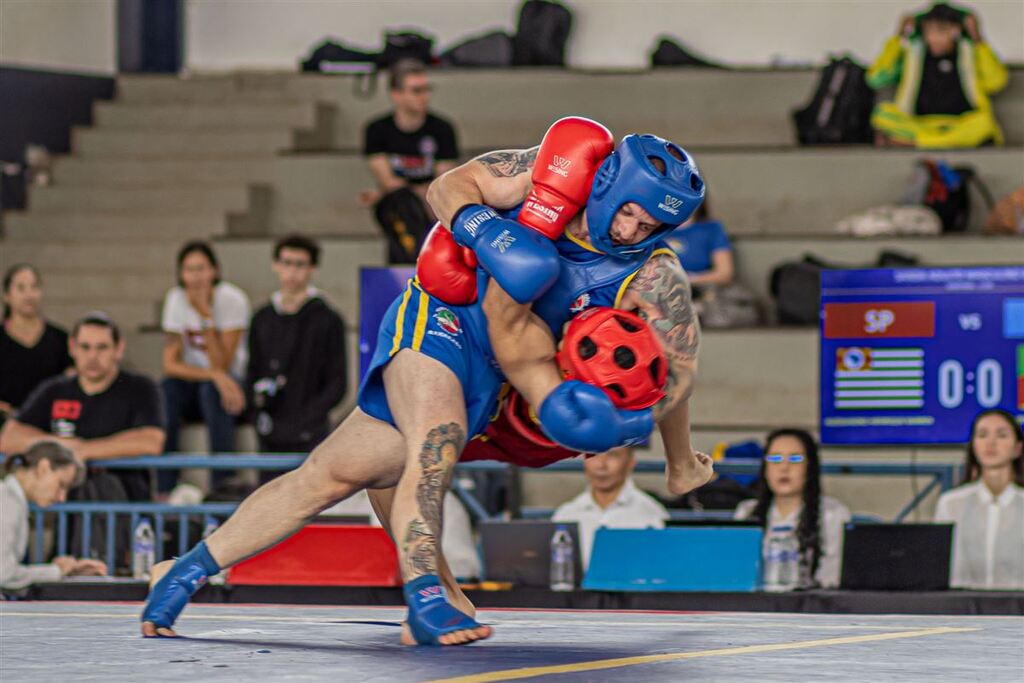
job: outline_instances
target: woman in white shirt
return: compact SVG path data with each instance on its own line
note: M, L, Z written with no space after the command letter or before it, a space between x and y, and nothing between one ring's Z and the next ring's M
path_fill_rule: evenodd
M5 465L9 473L0 484L0 589L11 591L19 590L38 582L57 581L68 575L99 575L107 573L105 564L97 560L56 557L51 564L23 565L29 538L29 501L43 508L64 501L68 491L84 479L85 471L83 466L68 449L54 441L39 441L22 454L11 456Z
M247 352L243 337L250 321L250 303L245 293L235 285L221 281L218 262L210 244L200 241L185 243L177 255L177 286L168 291L163 305L162 328L166 334L162 362L165 378L162 383L166 410L166 452L177 452L180 426L184 420L201 417L207 427L210 451L215 453L234 451L234 420L245 408L245 396L239 381L245 376ZM159 490L164 493L173 487L176 475L164 470L159 479ZM229 473L218 469L214 474L215 488Z
M768 435L757 489L758 499L743 501L736 509L734 518L757 520L765 530L764 545L764 568L769 566L768 553L773 536L795 535L799 550L798 572L795 581L776 585L775 589L807 588L817 585L828 588L838 586L841 565L843 525L851 519L850 511L836 499L821 494L820 463L817 444L809 433L796 429L779 429Z
M935 522L954 523L954 536L951 581L953 587L979 589L1024 590L1024 452L1024 438L1021 427L1010 413L1000 410L990 410L980 413L974 420L966 455L964 484L942 495L937 504Z

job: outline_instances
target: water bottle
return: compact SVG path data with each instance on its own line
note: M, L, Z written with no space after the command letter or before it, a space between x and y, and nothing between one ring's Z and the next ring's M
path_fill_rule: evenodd
M572 591L575 586L574 563L574 552L572 538L567 529L564 525L558 525L551 540L550 587L552 591Z
M763 589L767 591L774 592L791 590L797 587L799 580L799 545L792 526L776 526L771 528L767 541L767 550L764 557Z
M138 580L149 580L155 559L155 533L148 519L143 518L135 528L134 533L132 551L132 576Z

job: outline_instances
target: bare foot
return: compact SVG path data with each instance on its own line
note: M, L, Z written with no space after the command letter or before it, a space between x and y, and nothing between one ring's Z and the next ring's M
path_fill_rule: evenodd
M157 627L153 622L142 622L141 630L143 637L176 637L177 635L173 629L164 627ZM149 582L149 588L151 593L156 584L170 569L174 565L174 560L166 560L154 565L151 570L151 574Z
M695 450L693 461L679 468L668 467L667 476L667 487L669 492L676 496L683 495L708 483L714 475L713 460L709 455Z

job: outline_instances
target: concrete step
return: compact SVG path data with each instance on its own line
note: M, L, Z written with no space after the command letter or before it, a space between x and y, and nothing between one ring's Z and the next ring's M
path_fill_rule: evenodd
M180 242L190 239L226 234L230 220L223 212L182 212L173 214L148 212L85 213L73 211L63 212L36 212L8 212L4 215L6 239L16 241L48 242L56 240L85 243L104 242L121 242L131 244L153 240Z
M874 206L900 203L921 152L917 151L852 147L848 148L813 148L752 152L729 151L701 152L695 155L707 180L709 204L715 214L733 234L835 234L834 227L839 220ZM942 152L941 157L954 165L972 165L996 198L1002 197L1024 183L1024 148L1014 147ZM979 228L987 212L977 197L978 210L972 212L972 227Z
M0 250L0 269L5 269L14 263L31 262L45 273L54 272L74 273L79 272L110 273L113 258L118 273L163 273L173 275L175 268L175 257L182 240L149 240L137 243L113 242L83 242L48 240L44 242L36 241L17 241L5 239Z
M136 329L142 325L151 325L159 322L160 308L160 300L146 301L125 301L119 298L113 299L64 299L52 297L47 293L43 307L44 315L50 320L68 329L88 312L98 310L104 312L114 320L124 333Z
M162 132L75 128L72 133L72 148L74 153L84 157L142 159L162 158L201 159L239 158L262 156L293 148L293 138L291 131L281 130L208 132L204 131L176 131Z
M733 241L737 279L755 293L765 310L769 312L774 311L774 303L770 293L770 278L772 270L781 263L800 259L808 252L830 262L851 267L872 267L881 251L890 250L918 257L922 265L935 266L984 265L1007 265L1024 263L1024 243L1019 236L990 236L978 234L964 234L927 237L873 238L866 239L843 237L811 237L741 236Z
M167 290L175 284L175 270L173 256L164 268L155 271L137 272L126 272L119 267L120 261L128 256L125 250L112 250L107 258L97 264L97 270L80 272L52 271L46 276L47 296L52 301L73 300L89 301L148 302L161 301ZM105 272L99 269L104 265L108 268Z
M437 70L431 74L437 88L431 107L456 122L463 149L489 149L537 144L549 124L558 117L569 114L587 115L608 125L618 137L628 132L651 131L676 140L687 147L790 145L795 141L790 112L808 102L820 75L815 70L722 70L675 68L626 73L600 73L555 69L475 70ZM256 104L310 101L328 102L338 106L334 143L341 149L358 149L366 120L389 109L386 86L381 78L375 93L361 96L358 77L270 73L258 73L189 78L133 76L119 78L119 97L128 103L241 102ZM1024 69L1013 68L1009 87L994 98L995 111L1011 144L1024 143Z
M167 187L197 186L208 187L257 182L270 184L275 178L275 166L282 157L267 154L266 156L232 160L211 159L193 160L169 159L135 159L62 157L57 160L54 171L55 184L81 187Z
M150 211L155 213L187 211L192 212L243 212L249 209L249 189L244 185L237 184L233 186L208 188L204 187L181 187L167 186L157 189L116 189L59 185L32 189L29 199L30 210L34 212L61 211L105 212L128 211Z
M259 107L233 103L215 104L192 103L136 104L126 101L98 101L94 106L94 126L101 128L114 128L122 130L201 129L212 128L234 130L311 128L317 124L317 108L327 106L309 102L298 102L278 104L267 103Z

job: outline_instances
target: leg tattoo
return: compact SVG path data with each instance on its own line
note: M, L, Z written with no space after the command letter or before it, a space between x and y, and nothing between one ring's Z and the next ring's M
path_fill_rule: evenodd
M416 491L418 514L407 526L402 548L405 559L405 568L407 576L417 576L437 573L437 547L442 527L443 498L452 476L454 468L465 442L465 433L456 422L436 427L429 432L419 454L420 478Z

